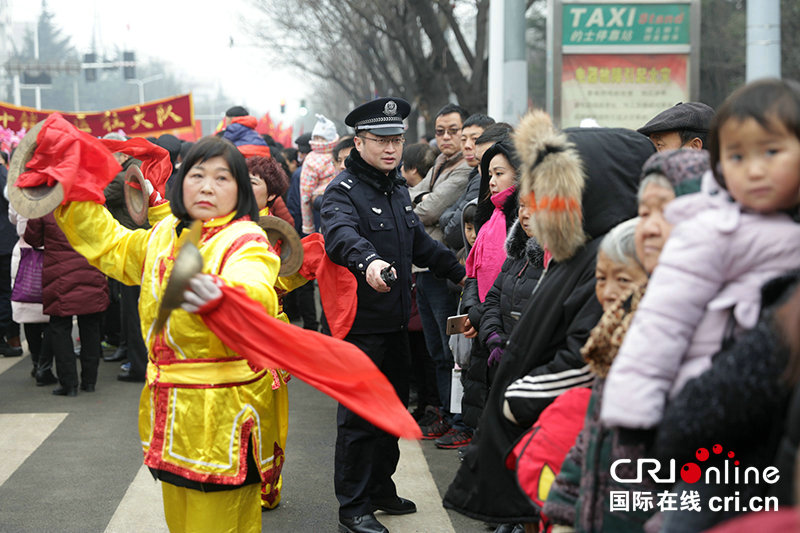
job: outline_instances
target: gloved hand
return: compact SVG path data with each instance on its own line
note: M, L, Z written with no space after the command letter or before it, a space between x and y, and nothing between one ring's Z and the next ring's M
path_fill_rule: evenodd
M148 205L151 207L164 203L165 201L160 194L155 188L149 179L144 179L144 193L148 198Z
M500 363L504 352L503 348L498 347L491 350L487 363L488 366L490 367Z
M494 332L488 336L486 343L487 348L490 350L490 354L487 363L489 367L499 363L504 352L505 343L498 333Z
M223 294L214 276L207 274L197 274L189 280L189 288L184 293L184 301L181 307L186 311L192 313L196 313L203 307L209 303L222 297Z

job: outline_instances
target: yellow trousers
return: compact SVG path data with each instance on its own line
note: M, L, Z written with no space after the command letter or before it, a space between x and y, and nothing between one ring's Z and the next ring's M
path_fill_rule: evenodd
M185 488L162 482L162 495L167 525L171 533L260 533L262 529L260 484L251 484L235 490L212 492L206 492Z

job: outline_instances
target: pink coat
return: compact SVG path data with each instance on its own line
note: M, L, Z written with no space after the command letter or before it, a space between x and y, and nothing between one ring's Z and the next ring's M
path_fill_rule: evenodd
M746 212L717 186L709 173L703 179L703 192L677 198L667 208L666 217L674 226L617 357L612 365L605 388L601 418L606 425L641 429L652 428L660 422L666 400L678 392L689 379L698 375L710 366L711 356L719 350L730 320L737 333L756 325L761 303L760 289L765 282L800 265L800 226L783 212L764 215Z

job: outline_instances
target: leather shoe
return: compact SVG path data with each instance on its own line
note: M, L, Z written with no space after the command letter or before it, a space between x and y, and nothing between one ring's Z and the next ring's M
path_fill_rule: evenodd
M52 392L53 395L74 397L77 396L77 387L68 387L60 386L55 389Z
M339 522L339 533L389 533L388 529L376 519L374 515L370 513L365 515L353 517L340 517Z
M401 515L415 513L417 510L416 506L413 501L397 496L391 498L378 500L372 499L372 505L373 511L381 511L391 515Z
M58 383L58 379L49 371L45 373L41 373L37 372L36 379L36 386L46 386Z
M117 379L120 381L129 382L136 382L141 383L145 382L145 378L137 376L133 374L129 371L124 371L117 375Z
M80 388L80 390L87 392L95 392L95 384L83 383L81 383Z
M103 356L103 361L108 362L115 362L124 360L127 358L126 351L122 348L117 348L113 353L109 355Z

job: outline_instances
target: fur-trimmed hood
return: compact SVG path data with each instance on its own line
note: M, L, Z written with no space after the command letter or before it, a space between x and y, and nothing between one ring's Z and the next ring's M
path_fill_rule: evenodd
M648 138L634 131L621 128L571 128L561 132L555 129L548 115L542 110L533 110L523 118L514 136L515 145L521 160L521 194L533 210L531 221L535 236L542 246L549 250L556 261L564 261L574 256L587 240L602 236L620 222L636 215L636 194L642 165L655 150Z
M505 243L505 248L508 258L515 260L526 257L534 267L543 268L544 258L544 251L534 237L528 237L518 219L516 219L508 233Z

